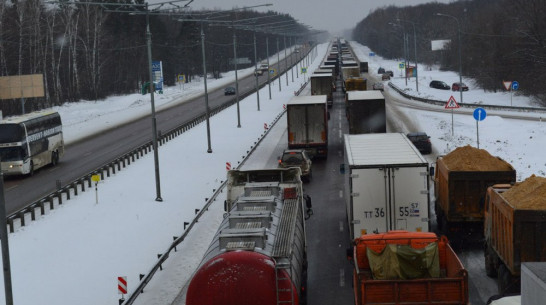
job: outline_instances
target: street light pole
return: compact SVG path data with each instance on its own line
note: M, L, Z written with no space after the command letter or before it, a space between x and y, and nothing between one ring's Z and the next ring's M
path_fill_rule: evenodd
M271 101L272 97L271 92L271 88L269 68L269 37L266 37L266 51L267 63L268 69L267 74L268 80L269 98Z
M277 56L278 60L277 63L278 77L279 87L279 93L281 90L281 83L280 66L280 59L279 42L279 38L278 36L276 40L277 44Z
M284 48L285 54L285 59L284 57L286 72L285 70L286 80L286 86L290 85L289 84L288 77L288 64L287 53L286 38L286 34L283 35Z
M210 116L209 109L208 97L207 82L206 60L205 57L205 36L203 28L203 24L201 21L201 43L202 53L203 71L205 96L206 116L207 136L208 146L207 153L212 153L211 145L210 132L210 124L209 120Z
M237 66L237 57L236 34L236 30L234 27L233 40L234 60L235 80L236 95L237 115L237 119L238 123L237 127L240 128L241 126L240 114L239 97L238 75Z
M257 110L260 111L259 91L258 77L257 68L257 57L256 38L256 30L254 26L253 38L254 42L254 50L255 68L255 73L254 71L255 77L255 84L257 100Z
M294 76L293 69L294 71L293 62L293 58L294 52L292 46L293 46L292 41L292 36L289 37L289 42L292 52L290 54L290 62L291 68L292 82L294 82Z
M159 162L158 150L157 135L157 128L155 108L154 97L155 85L153 81L152 62L151 35L149 23L149 14L148 5L146 2L146 32L149 69L149 82L150 94L151 106L152 128L152 142L154 153L155 180L156 182L156 201L162 202L160 183Z
M459 87L460 97L460 101L458 102L462 103L463 101L462 80L462 65L461 44L462 44L461 37L461 32L459 20L454 16L446 14L438 13L434 14L438 16L443 16L453 18L457 23L458 31L459 49L458 47L459 59L459 79L460 83Z

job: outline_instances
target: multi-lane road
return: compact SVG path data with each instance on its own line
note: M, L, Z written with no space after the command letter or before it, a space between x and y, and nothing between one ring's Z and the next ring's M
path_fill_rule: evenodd
M34 176L22 177L5 177L5 188L6 210L7 216L56 190L58 180L63 186L74 180L97 169L120 156L152 140L152 123L150 117L145 117L126 124L81 140L66 147L66 152L58 165L54 167L47 167L37 171ZM169 131L201 115L206 112L204 95L156 113L157 129L158 133ZM235 98L233 95L225 96L223 89L214 91L209 91L208 98L210 110ZM254 75L243 79L239 79L239 91L241 96L254 91L256 84ZM291 59L290 55L278 63L270 66L278 71L285 71L295 61L296 54ZM257 78L261 87L268 83L267 72ZM302 50L300 54L307 54L306 50Z

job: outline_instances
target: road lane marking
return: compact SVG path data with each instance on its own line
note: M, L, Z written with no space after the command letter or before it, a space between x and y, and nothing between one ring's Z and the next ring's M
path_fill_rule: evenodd
M18 187L20 185L14 185L14 186L7 188L6 191L9 191L14 189Z
M340 269L340 287L344 287L345 285L344 273L344 269Z
M342 132L343 131L339 130L339 137L341 140L342 136Z
M342 232L344 231L344 228L343 221L341 221L339 222L340 228L339 226L340 232Z
M343 190L340 190L339 193L339 198L343 198Z

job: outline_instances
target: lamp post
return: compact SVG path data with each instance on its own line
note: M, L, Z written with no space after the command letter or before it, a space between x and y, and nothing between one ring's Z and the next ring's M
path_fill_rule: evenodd
M235 80L236 95L237 115L237 123L238 121L237 127L240 128L241 126L240 114L239 97L238 75L237 68L237 52L236 41L237 43L236 36L236 30L234 27L233 40L233 44L234 60Z
M459 78L460 84L459 88L460 96L460 101L458 102L462 103L463 101L462 80L462 65L461 44L462 44L461 37L461 33L459 19L454 16L446 14L438 13L434 14L437 16L443 16L455 19L456 23L457 22L458 31L459 49L458 47L459 59Z
M149 14L148 5L146 2L146 35L148 56L149 70L149 82L150 94L151 106L152 128L152 142L154 153L154 166L155 170L156 190L156 198L155 200L159 202L163 201L161 194L160 184L159 161L158 151L157 134L157 127L155 109L154 96L155 86L153 80L152 61L151 38L151 34L149 24Z
M268 81L269 99L270 100L272 99L271 92L271 80L269 70L269 37L266 37L266 51L267 65L268 69L267 74Z
M207 140L208 146L207 153L212 153L210 133L210 112L208 100L207 79L206 61L205 56L205 35L203 29L203 22L201 22L201 44L202 54L203 72L205 96L206 118L207 136Z
M255 70L254 75L255 73L255 85L257 101L257 110L260 111L259 91L258 76L259 76L257 72L257 56L256 37L256 31L254 26L253 36L254 50Z
M278 74L279 89L279 93L281 90L281 85L280 68L280 59L279 42L279 37L276 38L277 52L277 67L279 71L278 70L279 76Z

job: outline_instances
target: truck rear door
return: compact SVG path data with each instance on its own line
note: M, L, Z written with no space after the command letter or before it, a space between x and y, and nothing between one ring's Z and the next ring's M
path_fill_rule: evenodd
M389 209L390 221L390 230L401 230L429 232L428 193L428 179L426 167L402 167L398 168L389 168L390 197Z
M352 217L353 239L365 234L382 233L392 230L403 230L429 232L428 213L428 185L426 167L405 167L397 168L381 167L379 168L353 169L351 174L352 188L351 198L352 202Z
M365 234L371 234L375 232L386 232L388 227L387 224L388 220L387 199L388 194L387 185L387 174L383 168L368 168L366 169L353 169L351 174L352 186L351 201L352 199L352 213L353 217L352 221L353 235L353 239Z

